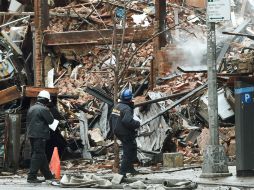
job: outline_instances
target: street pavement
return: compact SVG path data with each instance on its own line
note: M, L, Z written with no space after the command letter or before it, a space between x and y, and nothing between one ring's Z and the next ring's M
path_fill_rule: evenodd
M225 189L236 189L247 189L254 190L254 177L236 177L236 166L229 166L229 172L233 174L227 177L207 178L199 178L202 172L201 168L197 168L187 169L185 168L181 170L181 168L177 171L171 170L173 171L166 170L167 172L147 174L143 175L138 175L133 178L137 179L142 179L163 180L167 181L168 180L190 180L198 184L197 190L201 190L202 189L206 190ZM62 188L58 186L53 186L47 183L37 184L30 184L26 182L26 177L17 176L9 176L7 177L1 176L0 181L0 190L43 190L68 189L77 190L81 188L66 188ZM83 188L81 189L88 189L92 190L97 188ZM101 187L100 190L104 190Z

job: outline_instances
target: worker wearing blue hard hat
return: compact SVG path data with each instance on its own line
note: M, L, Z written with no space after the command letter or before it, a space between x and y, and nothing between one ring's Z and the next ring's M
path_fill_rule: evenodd
M137 159L137 150L136 135L136 131L140 126L140 122L135 120L134 120L133 116L134 112L134 104L132 100L133 97L132 92L130 89L124 89L120 94L120 102L116 105L114 107L111 116L110 122L114 133L117 138L121 141L123 150L123 154L120 169L120 174L126 176L126 173L130 173L134 174L138 173L134 168L133 164Z

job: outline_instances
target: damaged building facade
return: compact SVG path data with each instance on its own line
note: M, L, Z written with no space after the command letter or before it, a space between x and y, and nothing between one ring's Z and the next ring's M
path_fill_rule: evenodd
M56 131L52 132L47 147L47 155L50 160L54 147L58 147L63 168L70 171L74 168L90 172L103 171L112 172L116 160L115 144L109 124L109 119L112 108L117 101L119 92L127 86L134 92L135 109L134 118L144 124L139 129L137 138L139 165L148 167L149 172L161 169L161 165L168 167L167 153L174 153L183 160L177 166L202 164L204 147L209 144L208 105L206 53L206 1L201 0L129 1L111 1L83 0L69 1L53 0L49 1L35 0L33 4L29 1L1 1L0 24L1 33L0 41L0 167L2 171L15 171L19 168L25 168L29 165L30 149L26 136L26 113L30 105L34 103L40 90L45 89L49 91L53 100L49 110L60 123ZM253 1L231 0L231 21L218 24L216 29L217 45L216 65L217 63L219 134L220 144L224 146L228 160L233 163L236 159L235 106L234 84L238 79L252 82L254 57L253 50Z

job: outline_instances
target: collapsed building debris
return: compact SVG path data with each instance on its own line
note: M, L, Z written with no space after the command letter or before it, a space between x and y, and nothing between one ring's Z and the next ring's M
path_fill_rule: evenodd
M127 8L123 2L109 1L99 1L80 3L76 2L53 8L49 12L50 16L49 25L43 33L44 59L44 72L43 81L53 95L54 103L60 113L55 113L61 122L57 135L57 139L52 144L59 147L62 160L70 158L82 158L89 161L80 160L63 162L63 168L95 172L101 169L105 172L111 172L114 160L112 135L108 121L114 102L114 88L117 64L121 63L122 69L119 75L119 90L130 84L134 92L135 110L135 118L143 124L138 133L137 141L138 147L138 156L141 166L152 166L150 170L161 170L157 165L163 162L162 153L179 152L183 154L185 164L201 164L204 147L208 144L209 138L208 121L207 80L204 45L206 25L204 12L191 7L205 7L188 1L186 8L167 0L166 31L166 40L167 44L160 49L156 49L154 40L156 33L153 27L157 25L154 3L148 4L142 1L132 2ZM32 51L28 53L24 49L23 44L27 36L32 40L30 23L22 23L27 33L16 40L12 31L16 31L14 27L6 28L15 24L19 26L20 21L31 17L28 16L0 26L2 29L0 43L0 135L0 167L12 166L6 159L5 155L16 149L11 150L7 145L11 139L6 139L7 129L4 123L9 120L6 116L13 117L9 113L21 114L21 159L26 159L29 151L25 138L24 116L30 101L34 99L41 88L32 87L31 81L35 76L31 77L35 71L31 64L33 55ZM220 142L225 148L227 155L232 162L235 158L234 107L233 83L237 77L253 75L253 34L241 34L250 31L250 19L246 19L234 28L228 23L218 28L220 32L224 31L223 39L226 34L234 35L221 42L221 47L218 51L217 63L218 67L218 83ZM72 185L81 186L86 185L91 186L97 183L74 177L61 184L65 187ZM161 76L157 78L153 89L150 78L155 76L150 68L157 62L157 69ZM119 49L122 53L117 52L118 48L114 48L115 44L122 44ZM13 156L17 165L17 156ZM116 18L113 22L112 13ZM91 158L96 162L91 164ZM50 147L49 155L53 152Z
M76 176L64 175L60 182L61 183L61 187L85 187L98 188L119 189L172 189L196 189L198 184L189 180L156 180L148 179L143 182L143 180L136 180L133 182L126 184L119 184L116 179L116 175L111 179L105 179L105 178L94 175L88 174L83 175L85 176Z

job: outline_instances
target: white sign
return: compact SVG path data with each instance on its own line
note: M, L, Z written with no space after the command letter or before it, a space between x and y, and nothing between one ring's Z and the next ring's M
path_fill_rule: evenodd
M54 88L54 68L52 69L49 71L48 70L47 83L47 87L50 88Z
M230 20L231 13L230 8L230 0L208 0L207 7L208 22L218 22L223 21Z
M54 131L55 131L59 123L59 121L55 119L54 119L53 123L49 125L49 128L53 130Z

